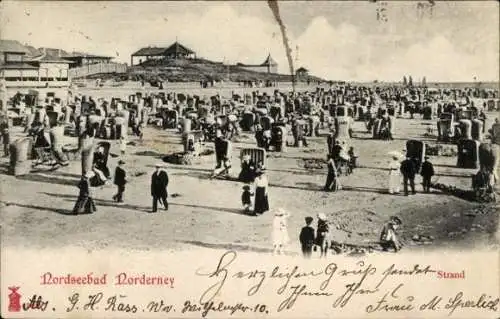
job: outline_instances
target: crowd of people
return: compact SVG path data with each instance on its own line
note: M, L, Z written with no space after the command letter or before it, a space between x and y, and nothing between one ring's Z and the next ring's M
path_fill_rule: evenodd
M59 110L63 114L70 105L74 109L70 121L77 123L82 116L88 118L86 125L80 129L79 136L97 137L96 132L102 130L103 123L111 127L111 137L117 138L122 157L126 154L128 130L121 131L122 127L131 127L133 134L142 140L144 126L159 118L161 128L166 128L171 112L188 121L177 123L182 131L189 132L188 123L195 129L199 125L208 133L206 125L210 124L217 155L215 169L229 170L231 164L227 155L227 144L234 133L238 134L243 126L255 132L257 145L264 143L266 151L275 150L272 146L275 137L271 130L277 126L292 126L293 138L305 142L304 136L318 135L319 129L326 129L333 137L333 142L327 153L327 174L324 190L329 192L342 191L341 174L352 174L357 166L358 156L353 148L345 141L352 137L352 129L344 139L338 137L338 127L332 119L336 118L335 107L347 105L353 112L344 116L356 117L370 124L374 118L381 118L409 112L411 114L431 112L435 116L451 107L463 107L485 109L487 105L474 105L474 98L497 98L498 92L475 88L457 89L434 89L415 87L370 87L345 85L318 89L310 92L281 92L277 90L272 94L253 92L244 96L234 95L231 100L224 100L219 94L209 99L180 94L148 94L134 95L127 101L116 99L108 100L71 95L71 102ZM264 164L255 162L246 154L241 160L241 170L237 179L244 183L240 199L245 214L257 216L272 210L269 199L269 181ZM405 197L416 193L415 178L419 173L422 177L423 192L430 193L431 177L435 175L434 167L427 156L421 165L408 155L402 162L400 156L393 156L388 165L389 176L387 188L389 194L398 194L402 183ZM78 185L79 195L73 210L75 214L95 212L97 208L94 201L93 188L111 183L111 173L107 161L109 151L100 145L93 154L92 168L84 172ZM325 255L331 242L329 238L330 227L325 214L319 214L316 231L311 225L314 219L308 216L299 237L304 256L310 257L314 247L320 247L321 257ZM168 191L169 177L162 164L158 164L151 178L152 212L158 212L158 202L168 211ZM283 253L288 241L287 220L291 215L281 208L275 210L273 226L273 251L277 254ZM125 202L125 187L129 180L124 159L119 159L113 181L118 191L112 198L118 203ZM384 250L391 248L398 251L401 247L395 230L402 224L400 218L394 217L384 227L380 240L385 243ZM44 136L43 129L50 126L43 107L28 124L30 132L38 136ZM4 145L9 145L8 123L0 119L0 128ZM99 122L92 122L90 117L100 117ZM127 117L120 113L119 109L127 111ZM250 125L246 125L245 118L251 118ZM220 121L214 119L223 116L227 117ZM262 121L264 117L270 118L268 122ZM210 140L210 136L206 135L204 140ZM8 155L8 146L3 152ZM308 143L295 143L304 146ZM121 116L126 119L120 123ZM387 137L392 138L392 132Z

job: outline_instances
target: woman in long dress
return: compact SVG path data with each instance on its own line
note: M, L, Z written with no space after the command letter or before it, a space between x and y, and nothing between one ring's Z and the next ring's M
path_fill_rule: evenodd
M267 177L264 172L264 169L259 169L256 171L255 186L255 198L254 215L259 215L269 210L268 191L268 181Z
M77 186L79 189L79 195L76 203L73 210L73 214L88 214L96 212L96 207L92 197L92 193L90 183L90 178L94 176L93 172L89 171L84 175Z
M282 207L275 212L273 223L273 254L283 254L285 246L289 243L289 237L287 227L287 219L289 218L290 214L286 212Z
M389 194L399 193L400 189L400 164L397 156L393 156L392 160L389 164Z
M324 190L329 192L332 191L334 192L340 189L340 184L338 180L338 173L335 161L334 160L333 156L329 155L327 164L328 168L328 171L327 180L325 184Z

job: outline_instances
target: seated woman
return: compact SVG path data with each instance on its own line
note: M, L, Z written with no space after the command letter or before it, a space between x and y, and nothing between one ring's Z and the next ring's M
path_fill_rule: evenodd
M255 163L252 161L250 155L244 155L241 164L241 171L238 177L239 181L246 183L250 183L254 181L255 177L255 173L256 167Z
M100 146L99 146L97 150L94 154L93 163L93 169L96 174L103 176L105 180L110 178L110 172L107 166L107 160L106 155L104 152L104 147Z

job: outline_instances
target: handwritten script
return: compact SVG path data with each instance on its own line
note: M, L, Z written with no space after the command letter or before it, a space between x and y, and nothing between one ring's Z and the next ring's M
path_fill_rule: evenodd
M234 251L227 251L211 266L199 268L195 275L206 278L210 285L201 292L198 301L200 305L214 304L226 298L235 298L234 294L225 294L226 290L234 286L244 290L244 295L239 296L246 301L253 297L263 297L275 304L268 304L269 309L276 312L289 311L302 302L300 308L327 304L330 307L339 309L353 307L363 309L365 313L415 312L444 311L448 317L465 309L492 312L498 312L499 297L486 294L470 295L460 290L451 295L428 295L430 289L419 289L420 285L413 284L419 282L432 282L437 279L439 270L431 265L414 264L410 266L389 263L381 267L362 260L353 260L350 264L330 262L320 262L306 267L297 265L279 265L256 267L245 265L237 265L238 254Z

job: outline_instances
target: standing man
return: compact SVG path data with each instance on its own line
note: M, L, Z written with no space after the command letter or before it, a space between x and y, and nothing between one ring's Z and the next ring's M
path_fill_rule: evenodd
M118 165L115 170L114 183L117 187L117 194L113 196L113 199L118 202L123 202L123 194L125 190L126 178L126 173L123 167L125 163L123 160L119 160Z
M425 159L423 163L422 162L421 174L423 181L423 188L424 192L429 193L430 191L431 177L435 174L434 170L433 165L432 163L428 161L429 157L425 155Z
M416 194L414 181L416 173L416 168L414 163L412 159L407 155L405 160L401 163L401 165L400 169L403 176L404 188L404 195L408 197L408 181L410 184L411 189L413 195Z
M151 183L151 195L153 198L153 207L152 211L153 213L157 211L157 207L158 201L162 201L166 211L168 209L167 194L167 188L169 180L166 172L161 169L161 165L157 163L155 172L152 174Z

